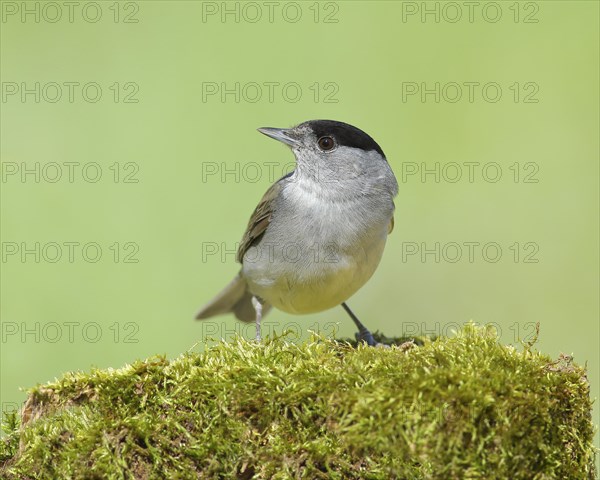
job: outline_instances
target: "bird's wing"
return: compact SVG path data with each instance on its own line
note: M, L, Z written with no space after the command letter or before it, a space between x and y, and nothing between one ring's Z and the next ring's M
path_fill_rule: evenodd
M394 212L392 212L392 216L390 220L390 222L388 226L388 235L391 234L394 228L394 215L393 217ZM395 210L395 205L393 201L392 200L393 210Z
M236 260L242 264L244 255L249 248L264 234L271 220L274 207L274 201L281 191L283 187L282 181L287 175L272 185L266 192L251 216L246 230L240 243L237 253Z

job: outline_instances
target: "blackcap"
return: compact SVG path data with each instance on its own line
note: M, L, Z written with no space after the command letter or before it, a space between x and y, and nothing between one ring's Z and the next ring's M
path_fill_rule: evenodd
M258 131L289 146L296 157L296 169L273 184L267 191L252 214L237 253L237 261L243 265L237 276L196 315L197 320L231 312L242 322L256 321L256 337L260 340L260 321L272 307L293 314L304 314L323 311L341 304L360 330L356 337L372 346L376 344L371 334L352 312L345 302L365 284L374 273L382 256L387 237L394 227L394 198L398 191L398 184L381 148L368 134L350 124L328 120L311 120L289 129L259 127Z

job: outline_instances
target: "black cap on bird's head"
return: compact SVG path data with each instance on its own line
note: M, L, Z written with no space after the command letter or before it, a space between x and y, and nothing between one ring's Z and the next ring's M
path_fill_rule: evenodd
M352 148L358 148L367 151L374 150L384 157L386 157L382 149L372 137L365 132L354 126L346 123L330 120L313 120L305 123L314 131L317 138L329 136L334 138L340 146L344 146Z
M298 125L290 129L268 128L259 128L259 132L293 147L297 147L301 145L303 136L310 133L315 138L318 148L323 152L333 151L337 146L360 149L366 151L377 151L385 160L385 155L382 149L372 137L355 126L342 122L331 120L311 120Z

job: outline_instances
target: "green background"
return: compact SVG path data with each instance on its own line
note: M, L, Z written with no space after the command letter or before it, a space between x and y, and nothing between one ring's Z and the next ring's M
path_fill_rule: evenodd
M4 410L13 409L26 395L18 389L49 380L71 370L118 366L161 352L173 357L191 348L202 348L205 335L229 338L237 331L250 338L254 331L225 316L205 324L192 321L194 313L237 273L233 252L257 201L273 180L289 169L293 156L287 149L254 131L261 126L287 127L313 118L331 118L354 124L370 133L383 148L400 182L395 227L376 275L349 303L368 326L391 335L421 331L442 335L468 320L496 325L505 344L531 338L534 322L541 322L539 348L556 358L563 351L589 367L593 398L599 394L598 229L598 13L597 1L479 2L470 20L467 5L429 2L425 7L440 14L421 16L422 2L276 2L271 22L266 4L226 4L238 14L202 16L222 2L144 1L135 3L98 2L101 19L92 22L99 9L81 1L71 21L63 4L61 20L46 3L26 2L39 15L8 14L18 2L2 2L1 73L2 242L5 253L9 246L63 244L63 257L53 264L51 246L37 263L34 256L6 255L2 262L1 402ZM268 331L290 328L306 339L308 329L349 337L354 328L342 309L301 317L274 312L268 318ZM98 243L103 257L94 263L83 258L79 246L71 263L64 242ZM103 97L93 104L76 85L72 103L63 82L98 83ZM402 95L411 87L433 89L438 81L441 95ZM406 255L412 247L433 249L438 242L442 255ZM240 95L204 95L211 86L235 90L237 82ZM481 251L484 244L500 245L503 255L493 263L494 250ZM21 88L33 89L40 82L40 102L31 94L21 97ZM440 170L440 177L407 173L424 168ZM62 85L62 98L54 103L51 81ZM21 176L22 167L35 169L38 164L41 177ZM62 165L62 177L52 184L55 173L50 163ZM478 82L471 102L464 82ZM102 179L91 183L95 164L102 169ZM463 177L453 183L455 163L463 168ZM455 243L462 245L463 257L454 263ZM466 162L474 162L474 181L469 181ZM466 242L477 242L470 262ZM75 162L72 183L65 162ZM495 84L501 88L502 97L494 102ZM462 98L454 102L457 83L462 89ZM202 255L216 245L218 255ZM267 82L275 82L270 99ZM503 177L493 183L498 167Z

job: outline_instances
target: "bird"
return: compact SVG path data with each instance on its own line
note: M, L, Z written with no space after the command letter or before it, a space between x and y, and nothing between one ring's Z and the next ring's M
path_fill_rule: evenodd
M277 181L267 190L252 214L237 250L236 261L242 264L240 271L228 285L196 314L198 320L232 312L242 322L256 322L256 340L261 340L260 322L272 307L291 314L306 314L324 311L339 306L345 310L358 329L357 340L373 346L378 343L346 303L373 275L382 257L387 238L394 228L394 199L398 193L398 183L382 149L372 137L355 126L336 120L310 120L289 128L258 127L259 132L288 146L296 157L295 169Z

